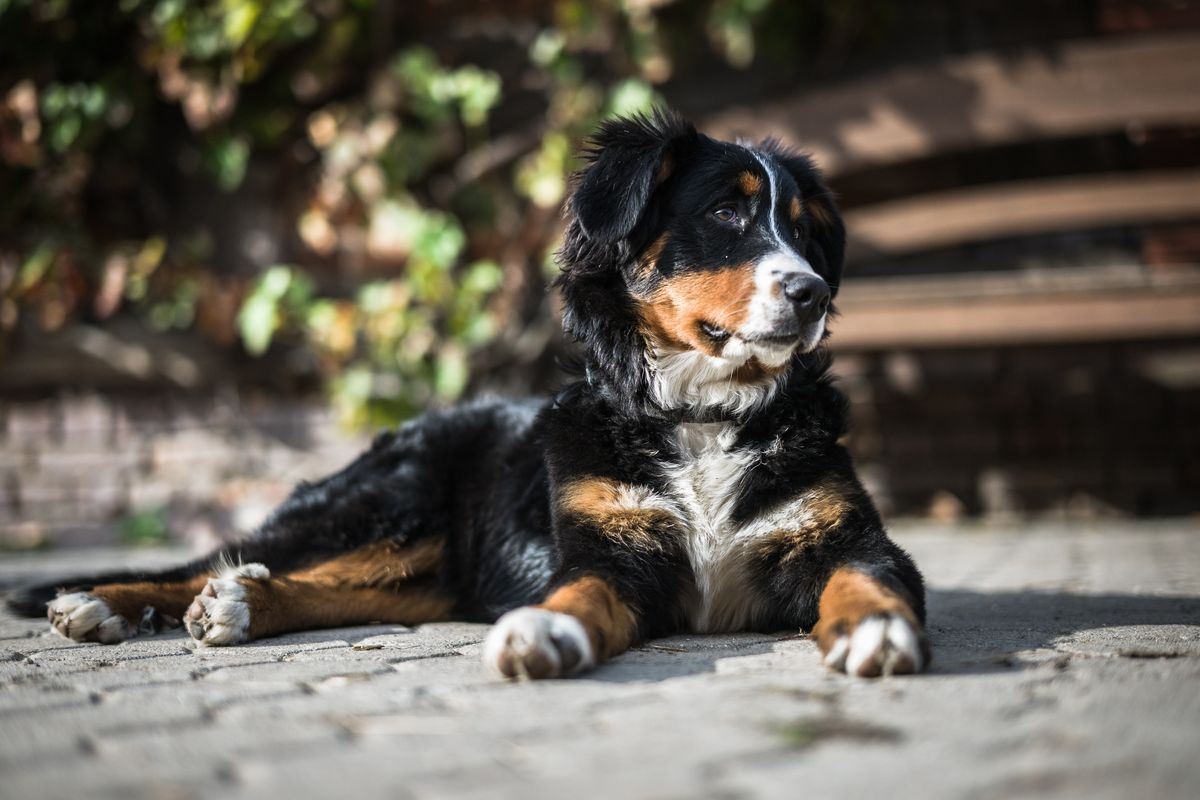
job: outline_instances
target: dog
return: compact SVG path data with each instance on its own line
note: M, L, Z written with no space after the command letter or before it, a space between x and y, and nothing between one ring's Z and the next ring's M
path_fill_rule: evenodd
M74 640L112 643L178 625L204 645L231 645L292 631L378 622L411 625L448 619L495 622L482 648L485 664L505 678L556 678L582 673L647 639L688 632L811 631L827 668L862 677L919 672L929 663L922 577L908 554L890 539L840 440L847 430L847 402L831 381L825 341L843 266L845 227L831 194L810 159L770 139L755 145L711 139L672 111L603 122L587 149L566 208L566 228L559 256L564 328L583 350L580 375L549 401L479 401L426 415L377 437L366 453L336 475L300 486L251 537L184 566L156 573L124 572L29 587L8 598L15 611L48 615L54 630Z

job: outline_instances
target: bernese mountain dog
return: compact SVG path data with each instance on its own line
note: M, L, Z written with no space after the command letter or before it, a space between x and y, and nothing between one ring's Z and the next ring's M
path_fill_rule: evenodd
M251 537L176 569L76 578L19 590L8 599L15 610L48 615L54 630L76 641L111 643L178 624L205 645L232 645L291 631L377 622L410 625L451 619L495 622L482 650L486 665L504 677L551 678L579 674L649 638L692 632L810 630L829 668L864 677L919 672L929 663L922 577L907 553L890 540L839 439L846 433L847 401L831 382L825 341L842 270L845 233L835 202L810 159L771 140L755 144L715 141L672 112L606 121L592 140L566 209L567 227L560 255L564 329L584 350L579 378L546 402L481 401L431 413L376 437L369 450L338 474L302 484Z

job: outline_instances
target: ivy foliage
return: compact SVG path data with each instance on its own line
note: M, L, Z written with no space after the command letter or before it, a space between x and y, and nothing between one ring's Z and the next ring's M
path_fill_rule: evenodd
M509 47L497 55L455 38L456 21L438 18L444 4L327 0L0 0L0 357L62 328L133 316L155 330L189 331L245 357L276 366L282 354L297 354L325 384L348 425L377 424L401 419L432 403L454 401L488 363L487 352L518 339L549 306L522 300L541 291L578 142L600 118L647 109L661 99L655 87L670 78L680 40L665 22L706 32L706 46L737 66L754 57L755 31L771 0L719 0L693 3L561 0L545 4L535 17L504 16L505 2L474 19L475 26L493 25Z

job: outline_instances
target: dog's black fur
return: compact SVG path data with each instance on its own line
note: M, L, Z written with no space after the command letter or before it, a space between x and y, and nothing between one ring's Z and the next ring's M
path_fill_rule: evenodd
M742 557L738 591L754 598L738 628L811 630L817 623L823 590L837 569L855 569L908 606L917 622L924 619L922 579L909 557L889 539L839 440L847 430L847 402L828 377L829 360L823 347L795 353L784 366L738 378L761 389L761 398L750 404L668 407L654 389L645 308L669 283L757 262L779 242L767 235L774 225L836 295L843 259L844 229L828 192L809 159L770 141L752 149L707 138L673 113L609 122L598 132L568 208L568 225L560 254L565 330L583 345L585 374L547 402L476 402L430 414L377 437L368 451L339 473L318 482L302 484L251 538L176 570L71 579L17 591L7 601L17 611L40 615L61 586L79 590L116 583L175 581L212 571L220 558L262 563L275 575L285 575L383 540L411 546L435 537L443 550L440 568L407 582L452 600L452 617L489 622L589 575L605 582L633 616L635 640L693 630L699 588L686 541L688 518L657 516L639 541L607 534L594 519L565 507L563 489L582 481L601 481L603 486L638 487L646 496L672 498L678 491L669 477L690 458L677 443L677 426L713 423L735 430L733 447L748 465L735 478L727 528L734 531L801 496L838 507L822 518L826 529L803 536L765 536ZM730 332L703 320L685 331L702 348L718 348ZM804 212L793 220L785 208L761 208L767 177L771 179L770 203L785 191L803 199ZM856 620L839 620L831 636L850 634ZM759 179L741 191L738 176L750 171Z

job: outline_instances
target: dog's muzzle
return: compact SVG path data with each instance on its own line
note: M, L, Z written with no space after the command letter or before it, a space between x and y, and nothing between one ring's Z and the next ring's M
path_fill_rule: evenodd
M748 344L778 352L771 354L780 357L796 348L806 351L816 346L822 337L832 294L829 286L811 267L807 261L792 253L778 251L761 260L756 268L755 289L746 323L737 334Z
M791 302L798 325L806 325L817 321L827 313L831 294L829 286L817 275L801 272L787 272L777 277L783 295Z

